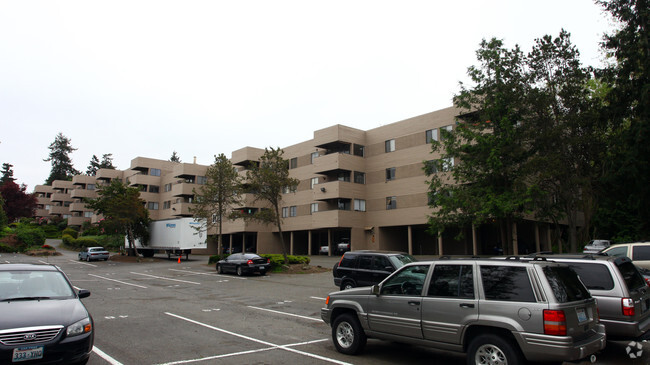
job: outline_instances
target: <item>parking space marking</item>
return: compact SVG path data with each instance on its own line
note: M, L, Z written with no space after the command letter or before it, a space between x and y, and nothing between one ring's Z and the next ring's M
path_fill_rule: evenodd
M242 352L242 354L247 354L275 349L279 349L306 356L332 363L343 365L350 365L352 364L337 360L299 350L291 348L299 345L319 342L328 341L328 339L324 339L311 341L297 344L281 345L274 344L270 342L243 335L200 322L168 312L163 312L167 315L204 327L212 330L230 335L268 346L270 346L270 348L261 349ZM207 361L216 357L209 357L211 358L188 360L166 363L160 365L167 365L180 364L192 362ZM227 355L217 355L219 358ZM231 354L226 354L229 356L234 356Z
M98 267L97 265L88 263L86 262L71 260L67 260L69 261L77 264L81 264L94 267Z
M273 313L296 317L314 321L323 321L319 318L318 318L303 316L295 314L284 312L274 310L263 308L252 306L246 306L249 308L265 311L271 312Z
M157 276L148 274L133 272L131 272L131 274L140 275L154 278L158 279L165 280L180 282L197 285L201 285L201 283L183 280L170 278Z
M314 296L310 296L310 299L313 299L325 301L326 299L327 298L316 297Z
M90 276L91 276L106 280L117 282L121 284L133 286L145 289L148 287L140 285L125 282L117 280L104 277L92 274L87 274Z
M183 272L188 273L196 275L202 275L215 276L232 278L234 279L247 280L247 278L235 276L228 276L222 275L215 273L195 272L186 270L172 269L168 269L172 271Z
M92 352L96 353L99 356L108 362L112 365L123 365L122 363L116 360L99 349L97 347L93 346Z

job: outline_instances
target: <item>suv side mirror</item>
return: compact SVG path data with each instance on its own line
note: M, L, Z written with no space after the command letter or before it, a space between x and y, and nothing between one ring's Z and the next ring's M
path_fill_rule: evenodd
M379 296L380 292L380 288L379 285L376 284L371 287L371 293L377 296Z
M78 296L81 300L81 298L85 298L90 296L90 291L86 289L80 289L78 292Z

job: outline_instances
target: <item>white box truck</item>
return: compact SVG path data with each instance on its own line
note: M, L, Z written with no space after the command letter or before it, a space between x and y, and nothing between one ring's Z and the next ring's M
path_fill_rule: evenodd
M196 229L202 226L201 221L194 218L176 218L174 219L152 221L149 226L150 238L148 243L144 247L139 240L135 240L135 245L139 253L146 257L151 257L157 252L166 252L169 259L173 255L179 256L184 255L188 258L192 249L207 249L207 234L205 230L205 225L199 230ZM125 246L127 250L130 249L128 242L125 236Z

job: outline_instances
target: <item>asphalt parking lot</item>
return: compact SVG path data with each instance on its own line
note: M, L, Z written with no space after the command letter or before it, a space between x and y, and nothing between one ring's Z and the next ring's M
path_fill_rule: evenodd
M139 262L102 261L89 263L78 261L76 252L62 251L65 255L46 258L1 254L0 262L46 262L56 264L63 269L77 288L90 289L91 296L83 300L95 320L95 348L88 364L93 365L118 364L409 364L457 364L466 361L463 355L371 339L360 356L347 356L336 352L330 338L330 329L320 318L320 310L328 293L338 289L333 285L331 272L312 274L270 274L263 276L218 275L206 256L190 255L190 260L178 262L160 254L156 259ZM630 359L627 342L612 342L599 357L598 364L650 364L650 345L642 344L640 357ZM338 257L314 256L311 264L331 268Z

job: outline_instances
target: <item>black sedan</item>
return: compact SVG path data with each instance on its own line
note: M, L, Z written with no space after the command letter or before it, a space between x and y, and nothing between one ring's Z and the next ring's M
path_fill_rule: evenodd
M228 272L233 272L240 276L244 274L254 273L256 272L263 276L271 268L270 260L253 253L237 253L229 256L224 259L217 262L216 267L216 271L220 274Z
M93 348L94 336L93 319L79 299L89 296L90 292L82 289L77 294L63 272L54 265L0 264L0 364L6 364L24 362L29 363L86 364Z

